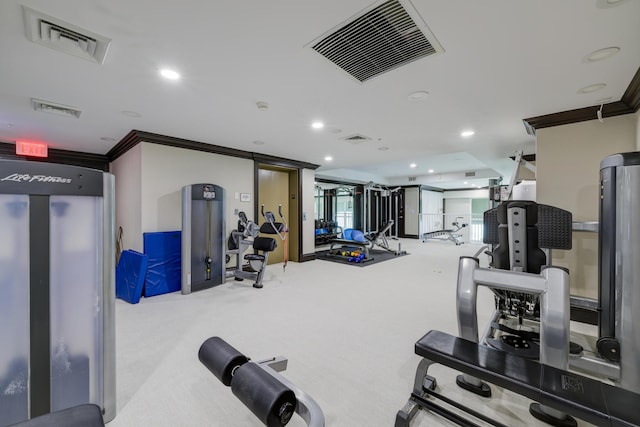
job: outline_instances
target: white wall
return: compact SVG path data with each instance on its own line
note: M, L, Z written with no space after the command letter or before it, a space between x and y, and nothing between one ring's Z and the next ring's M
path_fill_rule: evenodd
M408 235L420 235L420 224L421 220L420 215L420 189L417 187L412 187L404 189L404 233Z
M132 249L142 253L142 224L141 207L142 147L138 144L110 164L110 171L115 177L116 225L116 231L119 227L123 227L123 249Z
M181 229L181 192L183 186L199 183L211 183L225 188L226 198L226 221L227 235L237 224L237 215L233 212L236 209L245 211L249 219L253 219L254 193L254 164L253 160L191 150L144 142L142 142L142 177L141 194L142 232L172 231ZM239 193L250 193L251 201L242 203L239 199Z
M574 221L597 221L599 213L599 168L601 160L611 154L633 151L637 146L637 115L630 114L620 116L605 118L603 123L595 120L541 129L537 130L536 163L536 198L538 202L558 207L572 212ZM593 298L597 298L598 255L598 237L595 233L573 232L573 249L569 251L556 250L553 254L553 264L569 268L572 294Z
M302 169L302 186L302 214L303 218L302 227L302 254L313 254L315 251L315 241L314 202L314 193L315 171L311 169Z
M489 189L477 189L475 190L465 190L445 191L443 195L444 199L463 198L470 198L468 199L480 198L489 199Z
M636 151L640 151L640 109L637 113L636 111Z

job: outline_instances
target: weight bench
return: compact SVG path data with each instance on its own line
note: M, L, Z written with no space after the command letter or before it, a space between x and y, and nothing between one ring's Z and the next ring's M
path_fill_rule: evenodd
M462 234L457 233L468 225L465 223L461 223L458 221L453 221L452 225L458 228L454 229L447 229L434 231L423 233L422 238L423 242L431 238L438 238L443 236L447 238L438 240L448 240L453 242L458 246L465 242L462 241Z
M400 249L396 251L390 248L386 236L386 234L391 228L394 224L394 220L389 220L382 228L380 231L368 233L364 236L370 243L372 250L376 245L380 248L398 255L402 253Z
M502 424L472 410L435 392L436 381L426 373L431 364L441 364L521 395L560 412L569 414L598 426L627 427L640 426L640 394L606 384L590 378L542 364L535 361L504 352L432 329L415 344L415 353L423 357L417 369L413 392L404 408L397 413L395 427L407 427L419 409L426 409L436 413L457 424L471 426L475 425L465 418L427 397L433 397L468 413L473 417L497 426Z

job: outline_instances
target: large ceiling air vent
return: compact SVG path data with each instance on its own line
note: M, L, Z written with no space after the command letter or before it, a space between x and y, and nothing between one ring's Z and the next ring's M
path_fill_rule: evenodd
M23 11L25 27L25 32L28 39L38 44L100 64L104 62L111 40L105 37L68 23L30 8L23 6Z
M361 134L352 134L354 135L347 136L341 139L348 143L354 144L358 144L362 142L371 140L371 138Z
M391 0L382 3L346 24L310 44L312 48L361 82L421 58L444 51L440 45L408 1L404 0L405 7L397 0Z
M73 107L32 98L32 105L35 111L37 111L60 115L73 118L79 118L82 112L82 110Z

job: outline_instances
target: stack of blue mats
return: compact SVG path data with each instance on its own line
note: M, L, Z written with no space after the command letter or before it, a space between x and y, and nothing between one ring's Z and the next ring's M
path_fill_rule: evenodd
M149 259L144 288L144 296L146 297L174 292L181 289L181 231L171 231L169 232L161 232L143 233L144 251Z
M148 256L132 250L124 250L121 255L116 270L116 297L124 300L130 303L135 304L139 302L142 294L148 263Z

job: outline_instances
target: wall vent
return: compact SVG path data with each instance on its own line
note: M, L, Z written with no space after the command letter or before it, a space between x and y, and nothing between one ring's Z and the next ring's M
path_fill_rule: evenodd
M361 134L353 134L342 138L341 139L348 143L354 144L358 144L362 142L371 140L371 138Z
M412 177L408 177L408 181L411 182L415 182L417 179L418 178L414 176Z
M68 23L30 8L23 6L23 12L26 36L31 41L56 50L69 54L100 64L104 62L111 40L105 37Z
M475 171L473 172L465 172L465 177L474 177L476 176L476 172Z
M406 7L397 0L390 0L382 3L347 23L331 31L310 44L313 49L361 82L421 58L444 51L408 0L403 1Z
M72 107L64 105L36 99L32 98L32 105L35 111L39 111L74 118L79 118L82 112L82 110Z

